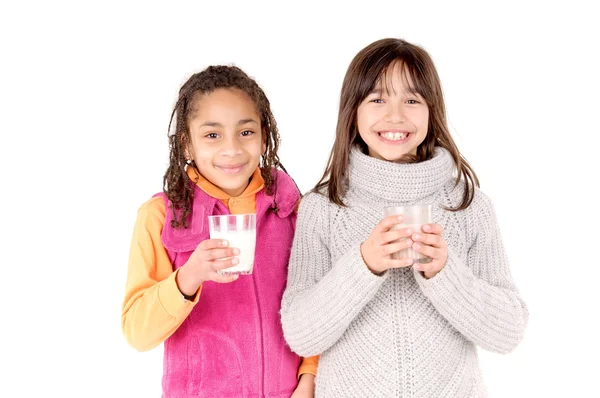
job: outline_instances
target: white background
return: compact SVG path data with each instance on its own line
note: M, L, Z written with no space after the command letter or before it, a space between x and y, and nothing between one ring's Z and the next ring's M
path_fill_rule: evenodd
M599 397L598 376L599 207L598 197L599 77L597 15L582 1L557 2L439 3L383 1L344 2L333 8L326 1L272 4L223 2L222 7L199 1L164 5L120 2L23 2L0 5L0 171L1 175L0 330L0 396L123 397L160 397L162 348L140 354L126 344L119 326L130 238L138 206L159 190L167 163L167 124L178 89L189 76L211 64L234 63L258 80L270 99L282 136L281 160L305 193L321 175L333 140L341 82L349 62L359 50L376 39L396 36L424 46L435 60L445 90L450 126L460 149L478 173L484 190L494 201L514 277L532 313L525 340L508 356L481 352L481 362L490 397Z

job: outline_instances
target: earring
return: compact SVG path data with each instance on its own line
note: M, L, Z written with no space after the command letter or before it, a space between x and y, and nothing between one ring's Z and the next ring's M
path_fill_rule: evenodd
M192 160L191 159L187 159L186 162L187 165L191 165L192 164Z

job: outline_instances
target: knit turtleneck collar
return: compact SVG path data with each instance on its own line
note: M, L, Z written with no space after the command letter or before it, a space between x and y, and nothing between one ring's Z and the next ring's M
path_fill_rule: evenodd
M429 160L417 163L406 163L402 164L381 160L364 154L358 147L354 146L351 151L348 171L350 190L366 191L371 195L388 202L412 203L429 196L439 190L453 177L454 163L450 153L442 147L436 147L433 158Z

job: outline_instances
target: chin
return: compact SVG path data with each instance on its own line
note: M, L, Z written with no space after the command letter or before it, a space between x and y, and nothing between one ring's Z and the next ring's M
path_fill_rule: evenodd
M239 188L241 186L247 186L248 182L252 175L252 174L248 175L239 175L232 177L228 178L227 181L224 181L225 185L228 185L233 189Z

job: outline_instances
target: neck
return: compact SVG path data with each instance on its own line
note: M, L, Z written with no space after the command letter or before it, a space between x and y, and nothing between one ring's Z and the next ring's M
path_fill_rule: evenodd
M235 189L229 189L223 188L215 184L214 185L221 190L227 194L232 197L239 197L246 189L249 186L251 179L249 179L246 184L242 186Z

